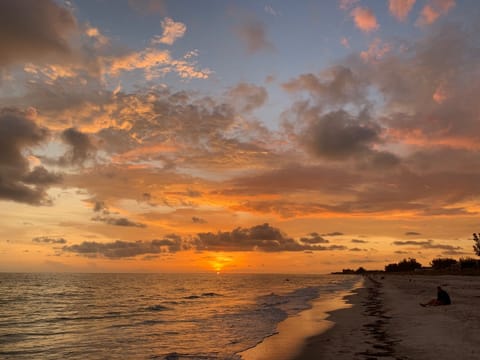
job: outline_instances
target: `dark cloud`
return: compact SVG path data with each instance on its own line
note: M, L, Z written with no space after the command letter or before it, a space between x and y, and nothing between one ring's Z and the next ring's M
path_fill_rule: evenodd
M107 216L96 216L91 219L94 221L107 223L106 224L117 226L132 227L138 227L143 228L148 226L142 223L132 221L124 217L119 217L119 218Z
M201 218L195 216L193 217L192 218L192 222L195 223L199 224L203 224L207 223L207 221Z
M310 236L300 238L300 242L304 243L305 244L312 244L329 243L329 240L323 238L322 236L315 232L312 233L308 235Z
M232 102L238 106L240 112L249 112L255 109L264 105L268 97L267 90L263 87L252 84L244 83L239 83L228 91L227 94L231 99Z
M417 241L407 240L409 241L395 241L391 244L398 246L417 246L424 249L439 249L449 251L455 251L463 249L459 246L455 246L443 244L435 244L433 240Z
M269 41L267 37L267 33L265 24L254 18L249 18L243 23L236 27L236 33L245 45L246 49L249 54L253 54L262 51L269 51L275 49L274 45Z
M364 240L358 239L352 239L351 242L353 243L357 243L364 244L362 243L367 243L369 242Z
M51 56L65 56L70 54L71 50L67 41L67 36L76 29L76 20L69 11L54 1L48 0L1 0L0 5L0 66L17 62L37 61L40 57Z
M93 211L96 212L103 212L108 214L109 212L107 207L104 201L97 201L99 200L95 201Z
M322 234L320 235L322 236L342 236L345 234L341 232L339 232L335 231L337 232L333 232Z
M33 242L40 243L59 244L65 244L68 242L63 238L54 238L46 236L41 236L43 237L36 237L32 239Z
M408 236L416 236L421 235L421 233L413 231L412 231L405 232L405 235Z
M230 232L206 233L198 233L195 241L195 245L198 250L223 251L262 251L269 252L292 251L314 251L337 250L345 250L346 246L336 245L323 246L301 243L284 235L279 229L273 227L266 223L266 224L254 226L250 228L237 228ZM312 236L304 239L318 241L321 239L317 233L316 237Z
M376 125L368 120L364 121L351 115L343 110L334 111L326 114L318 114L315 108L309 108L302 116L306 116L310 118L311 122L305 131L301 136L300 141L314 154L323 158L337 160L349 158L355 156L364 156L373 153L372 146L380 141L380 128Z
M176 252L183 249L182 241L180 237L173 234L159 240L143 241L139 241L131 242L119 240L107 243L101 243L93 241L87 241L77 244L63 247L63 251L76 253L83 256L92 257L102 256L107 258L116 259L134 257L140 255L146 255L168 253Z
M32 171L28 173L23 177L22 181L27 184L40 185L49 185L61 182L62 178L63 178L61 174L52 173L47 170L41 166L36 166Z
M240 194L277 193L304 190L315 190L322 189L323 193L340 194L344 194L351 193L353 187L360 182L366 181L365 175L355 173L347 169L334 166L319 165L317 166L308 166L296 164L289 164L279 168L243 177L238 177L230 182L234 188L229 192L225 191L225 194L229 193L233 195Z
M62 132L61 137L62 139L70 148L64 156L60 160L60 165L81 165L87 160L93 158L96 150L93 144L88 135L81 132L74 128L68 128Z
M301 75L287 82L282 85L285 90L289 92L296 93L306 92L313 98L316 104L341 105L348 103L366 103L364 88L366 82L357 75L348 66L339 65L330 68L318 75L309 73Z
M27 113L14 109L9 109L5 108L0 110L0 199L10 200L37 205L46 204L50 203L46 193L47 186L60 181L61 177L59 175L50 173L43 167L37 167L30 171L28 161L26 157L29 149L47 140L48 130L37 125L34 121L30 119Z
M349 251L355 252L368 251L367 249L357 248L359 247L353 247L355 248L350 248Z

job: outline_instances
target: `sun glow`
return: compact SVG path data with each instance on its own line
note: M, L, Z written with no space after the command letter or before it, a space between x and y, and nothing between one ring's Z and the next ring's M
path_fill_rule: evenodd
M228 265L232 263L235 260L230 256L229 256L221 254L216 254L209 262L209 264L214 271L218 274Z

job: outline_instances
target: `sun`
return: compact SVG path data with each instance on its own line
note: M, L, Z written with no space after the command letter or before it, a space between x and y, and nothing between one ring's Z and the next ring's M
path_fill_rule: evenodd
M217 254L210 262L209 260L209 264L211 267L216 273L216 274L220 274L227 265L231 264L234 260L231 256L229 256L221 254Z

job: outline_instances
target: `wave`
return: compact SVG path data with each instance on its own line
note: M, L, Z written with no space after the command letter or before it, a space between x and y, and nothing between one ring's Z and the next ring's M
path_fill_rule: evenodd
M146 309L146 310L151 311L160 311L171 310L171 308L158 304L156 305L148 306Z
M202 298L216 297L220 297L224 295L222 295L214 292L206 292L199 295L195 295L195 294L184 297L182 298L185 299L190 300Z

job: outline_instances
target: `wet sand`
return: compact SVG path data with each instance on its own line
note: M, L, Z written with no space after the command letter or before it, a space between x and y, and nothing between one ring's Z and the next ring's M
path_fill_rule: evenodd
M322 334L309 338L301 353L293 360L325 360L378 359L421 360L480 359L480 349L478 345L478 339L480 335L480 277L459 276L387 275L379 275L365 279L365 287L357 290L355 294L347 298L353 307L332 312L328 320L335 322L331 329ZM423 308L418 304L436 297L436 288L439 284L451 295L453 305Z

